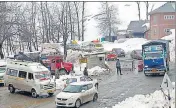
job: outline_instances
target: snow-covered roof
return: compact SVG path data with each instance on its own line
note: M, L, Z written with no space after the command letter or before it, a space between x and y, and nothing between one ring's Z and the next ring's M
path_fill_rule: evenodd
M150 23L146 23L142 25L142 27L146 27L146 31L150 29Z

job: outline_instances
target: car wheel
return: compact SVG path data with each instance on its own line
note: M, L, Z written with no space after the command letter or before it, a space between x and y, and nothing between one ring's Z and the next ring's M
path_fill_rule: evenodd
M49 97L52 97L54 93L48 93Z
M38 96L35 90L33 89L32 88L31 93L33 98L37 98Z
M9 89L10 93L15 93L15 87L14 89L13 85L9 85Z
M98 97L98 94L96 93L93 98L93 102L97 101Z
M79 99L77 99L75 103L75 107L78 108L80 108L81 104L81 100Z

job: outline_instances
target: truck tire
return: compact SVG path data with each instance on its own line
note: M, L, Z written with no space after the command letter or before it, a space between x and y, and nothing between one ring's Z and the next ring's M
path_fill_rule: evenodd
M59 70L59 74L62 75L67 75L68 73L66 69L63 68Z

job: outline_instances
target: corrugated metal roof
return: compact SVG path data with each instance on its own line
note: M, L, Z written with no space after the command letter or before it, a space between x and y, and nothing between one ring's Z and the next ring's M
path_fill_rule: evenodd
M144 24L150 21L141 20L137 20L139 21L131 21L129 25L128 26L127 30L131 30L131 32L133 32L144 33L146 29L146 27L143 27Z
M175 12L175 3L173 2L168 2L166 3L160 7L150 12L149 15L157 13L161 13L170 12Z

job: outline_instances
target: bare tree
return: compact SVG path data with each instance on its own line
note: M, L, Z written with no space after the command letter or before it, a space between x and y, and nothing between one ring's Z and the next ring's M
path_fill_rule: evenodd
M104 35L109 36L109 42L110 40L110 36L115 35L116 35L118 28L118 24L119 26L120 22L118 18L118 9L113 5L109 5L109 3L108 2L104 2L100 5L102 6L101 9L100 13L94 17L96 18L98 22L98 26L100 29L100 30L103 34Z
M149 9L149 2L147 1L145 2L146 10L146 20L148 20L148 15L149 11L148 13Z
M148 4L150 3L147 1L145 3L144 1L146 8L146 20L150 19L149 18L149 14L148 16L149 12L149 8L151 12L152 11L153 11L154 4L150 5L152 4Z
M80 31L80 25L79 21L80 23L79 16L79 2L74 2L75 9L77 18L77 25L78 29L77 27L78 33L78 40L81 40Z
M141 20L141 16L140 9L140 2L139 1L135 2L137 3L138 9L138 14L139 20Z
M85 20L84 16L85 10L85 2L83 0L82 7L82 41L84 41L84 30L85 32L84 28L84 24Z

